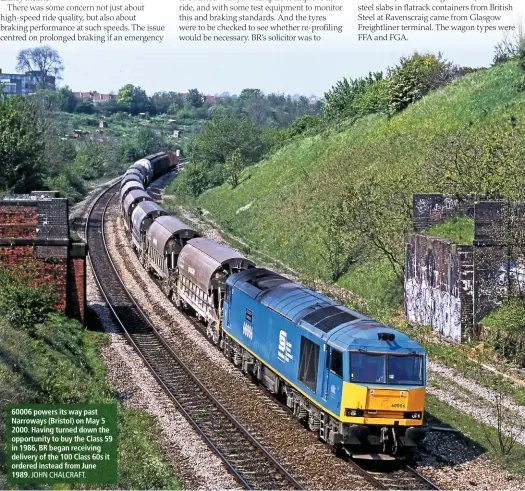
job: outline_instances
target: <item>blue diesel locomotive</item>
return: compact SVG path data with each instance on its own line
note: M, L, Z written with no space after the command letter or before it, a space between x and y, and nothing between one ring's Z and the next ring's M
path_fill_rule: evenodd
M310 429L319 433L320 438L354 456L358 452L361 456L364 448L394 455L415 448L425 436L422 428L425 388L425 360L423 348L407 336L266 269L255 268L228 277L223 314L224 352L246 372L251 374L272 392L283 397L296 416L306 421Z
M162 290L175 305L193 313L207 325L207 335L236 366L285 402L295 415L335 449L353 457L374 458L377 452L383 452L378 458L409 453L425 438L422 426L425 397L425 356L422 347L405 335L268 270L260 268L233 250L199 236L192 228L170 216L144 192L145 186L177 164L174 153L155 154L134 164L121 180L121 213L133 247L145 268L160 280Z

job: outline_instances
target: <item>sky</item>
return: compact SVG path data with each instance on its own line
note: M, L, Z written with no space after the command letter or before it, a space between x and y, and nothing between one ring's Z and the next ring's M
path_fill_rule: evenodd
M44 42L59 51L65 67L60 85L67 85L74 91L96 90L102 93L117 92L119 88L128 83L140 86L149 93L166 90L185 92L191 88L197 88L206 94L214 94L223 92L238 93L244 88L258 88L267 93L274 92L321 96L344 77L359 77L395 64L402 55L409 55L415 51L442 52L446 58L460 65L474 67L489 66L494 56L494 47L503 37L502 32L494 31L488 33L410 32L408 41L357 41L358 5L400 5L409 4L450 5L489 5L497 0L365 0L354 2L346 0L308 0L309 5L324 3L343 5L343 12L328 16L327 24L342 26L343 33L321 33L322 39L318 42L273 42L245 43L221 42L211 43L179 41L179 8L182 3L197 5L212 3L275 5L284 0L227 0L180 0L169 2L165 0L149 0L140 19L141 24L166 25L165 38L162 43L62 43ZM0 67L4 73L15 73L16 55L21 49L35 47L38 43L2 42L0 50ZM524 0L510 0L500 4L512 6L511 12L485 12L492 15L503 15L503 24L518 24L525 10ZM46 5L67 5L72 3L66 0L46 0ZM116 1L92 0L86 5L104 5ZM7 2L1 1L0 14L7 14ZM122 4L143 5L142 1L128 0ZM34 3L27 0L15 0L19 5ZM301 3L307 0L286 0Z

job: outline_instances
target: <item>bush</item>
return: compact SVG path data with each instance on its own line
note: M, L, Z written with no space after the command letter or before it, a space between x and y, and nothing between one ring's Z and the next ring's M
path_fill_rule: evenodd
M493 310L481 323L490 329L490 335L488 341L493 348L501 352L504 357L513 358L523 367L525 366L525 306L523 298L512 298L504 301L502 305Z
M28 284L34 276L27 268L9 271L5 270L0 271L0 311L6 320L14 327L23 329L34 330L36 324L43 322L56 303L56 296L52 287L45 284L41 285L37 288ZM25 282L22 278L26 278Z
M420 99L432 90L436 89L450 82L458 76L459 68L451 63L443 59L441 54L436 55L430 54L421 54L417 53L408 58L403 56L400 60L399 65L388 69L389 75L388 92L389 104L391 112L398 112L403 110L410 104Z

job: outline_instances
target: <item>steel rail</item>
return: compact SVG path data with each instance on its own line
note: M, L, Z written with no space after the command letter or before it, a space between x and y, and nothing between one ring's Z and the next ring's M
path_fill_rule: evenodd
M101 194L91 207L86 221L85 234L89 247L89 259L95 280L107 304L126 337L160 385L188 421L211 449L216 453L239 483L247 489L304 489L301 485L278 461L203 385L172 349L142 311L125 286L109 254L104 233L104 220L107 209L115 193L110 194L118 183ZM186 384L191 386L190 394L184 387L180 384ZM194 398L200 397L199 401L191 401L191 391ZM201 418L208 410L211 417ZM234 428L237 438L232 438Z

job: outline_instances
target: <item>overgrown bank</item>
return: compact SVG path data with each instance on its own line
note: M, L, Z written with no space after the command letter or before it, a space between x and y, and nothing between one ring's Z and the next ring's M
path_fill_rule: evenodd
M405 331L423 343L429 355L490 387L498 383L499 378L487 370L480 370L479 360L494 361L494 351L483 345L458 347L444 345L425 329L415 329L407 325L402 314L403 236L411 230L412 193L419 192L502 194L517 199L523 198L525 125L523 72L518 63L512 62L462 78L441 90L432 93L393 117L375 115L344 123L312 136L300 137L256 165L246 168L235 187L227 184L204 193L194 200L178 196L176 184L167 191L165 206L177 212L180 205L206 210L225 232L243 238L243 253L270 256L310 278L331 281L363 298L364 302L348 301L349 305L377 319ZM436 417L453 424L452 409L435 403ZM523 402L523 388L516 383L504 389L517 402ZM461 415L475 433L480 436L484 431L473 417ZM516 462L516 455L511 455L508 462Z
M520 164L523 153L525 92L521 90L522 70L517 63L511 62L485 71L474 73L430 94L393 117L374 115L333 127L314 136L300 137L259 163L244 170L238 185L233 190L229 183L204 193L189 203L196 207L211 211L213 217L224 229L240 236L250 246L281 260L295 269L324 280L334 280L366 298L391 298L392 284L402 273L403 236L411 227L412 192L463 192L516 195L525 170ZM167 192L175 206L180 200L176 179Z
M15 303L0 302L0 393L3 408L10 403L62 404L99 403L118 403L118 483L108 488L127 489L179 489L179 485L172 475L171 470L163 456L158 443L158 428L153 418L145 413L126 409L119 401L119 395L108 385L104 365L100 357L100 350L108 340L107 336L99 331L86 330L77 322L55 313L47 313L46 298L33 289L14 283L7 285L4 281L0 290L2 298L13 297L13 290L19 300ZM0 412L0 489L12 489L6 484L4 468L5 458L4 423L5 411ZM25 309L39 310L37 317L31 317ZM41 489L47 486L34 486Z

